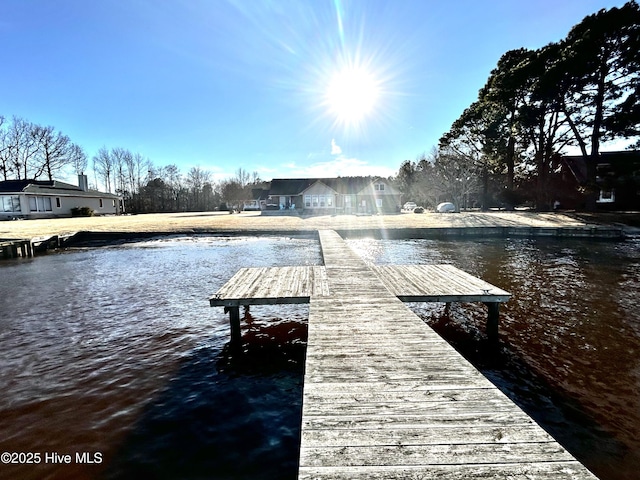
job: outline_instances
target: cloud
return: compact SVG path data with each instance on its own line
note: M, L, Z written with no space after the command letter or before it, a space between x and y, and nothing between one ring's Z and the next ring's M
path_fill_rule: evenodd
M340 146L339 146L335 143L335 139L332 139L331 142L331 155L340 155L342 154L342 150Z

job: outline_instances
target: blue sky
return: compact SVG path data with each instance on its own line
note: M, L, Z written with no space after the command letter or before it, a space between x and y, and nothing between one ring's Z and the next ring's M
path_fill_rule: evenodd
M517 47L537 48L565 37L571 27L599 9L623 5L624 1L588 0L444 0L313 0L0 0L0 115L20 117L61 130L92 157L101 146L126 148L150 158L157 167L175 163L184 174L194 165L211 171L215 179L230 178L239 167L265 178L395 174L402 161L430 151L464 109L472 103L502 54Z

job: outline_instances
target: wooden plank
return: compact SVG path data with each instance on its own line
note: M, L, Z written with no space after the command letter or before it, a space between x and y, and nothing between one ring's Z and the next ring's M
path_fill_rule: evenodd
M548 480L573 480L584 478L584 467L576 461L559 462L509 463L454 465L387 466L319 467L300 467L298 480L322 479L327 480L467 480L471 479Z
M495 422L490 425L472 425L462 424L438 425L428 425L421 423L414 427L399 428L351 430L349 435L345 436L341 430L328 428L314 430L312 435L308 433L308 426L304 433L308 436L303 440L308 448L318 448L324 446L335 447L359 445L363 446L384 445L424 445L433 442L442 443L444 438L448 444L505 443L555 442L554 439L531 422L524 424L516 424L506 423L502 425Z
M451 465L507 463L557 462L574 460L569 453L556 442L534 442L520 443L469 443L457 444L397 445L349 446L306 448L301 455L301 463L308 467L321 466L370 466L391 465L395 466L426 465ZM505 458L510 458L512 462L505 462Z
M403 431L409 429L441 427L455 428L460 427L503 427L511 425L535 425L535 421L515 418L510 412L480 413L472 412L468 413L460 412L456 415L443 415L426 417L422 415L387 415L317 416L303 416L302 426L303 430L302 438L303 438L302 446L306 447L308 441L313 441L315 435L322 430L340 431L345 443L349 445L357 445L352 438L357 432L375 430L382 432L387 431ZM447 437L442 435L443 430L438 430L441 434L430 441L440 444L448 442ZM389 440L385 440L382 444L393 444Z
M385 400L381 398L376 401L357 401L336 403L329 405L323 402L312 404L303 410L305 415L320 416L329 414L342 417L349 416L402 415L420 415L426 418L448 415L455 416L462 414L466 415L472 413L483 414L496 412L511 413L516 417L521 413L514 404L507 402L500 398L469 400L456 400L446 399L439 401L399 401L395 396L391 396ZM320 399L319 395L311 398Z

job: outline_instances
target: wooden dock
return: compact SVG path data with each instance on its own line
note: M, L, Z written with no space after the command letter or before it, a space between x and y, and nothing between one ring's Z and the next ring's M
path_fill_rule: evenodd
M21 256L25 258L33 256L33 247L30 240L20 239L4 240L0 239L0 259L8 259L17 258Z
M319 231L325 267L313 273L314 281L301 282L309 299L309 328L304 387L299 479L435 479L498 478L593 479L593 475L407 307L402 301L482 301L489 305L489 318L497 314L497 305L508 298L508 293L449 266L369 267L354 253L334 231ZM222 305L229 309L233 327L233 310L250 303L251 295L260 294L262 303L291 303L260 286L258 272L243 272L255 280L253 290L231 282L210 299L212 305ZM298 300L305 297L292 290L289 295Z

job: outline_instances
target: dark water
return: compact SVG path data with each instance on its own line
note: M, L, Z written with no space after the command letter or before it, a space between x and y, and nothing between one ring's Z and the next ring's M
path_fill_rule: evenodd
M210 308L207 299L241 267L320 264L319 244L313 239L269 238L213 238L199 237L170 239L50 255L27 261L0 263L0 447L0 452L40 452L40 464L0 465L0 478L169 478L296 478L307 307L256 307L256 318L244 333L247 342L241 359L231 357L225 350L229 330L227 317L220 308ZM72 464L56 465L44 462L47 451L73 455ZM75 452L101 453L102 462L90 465L75 463Z
M74 251L0 265L0 452L40 452L40 464L0 465L0 478L217 478L296 479L307 310L305 306L254 307L243 323L244 352L232 355L227 349L228 323L222 309L209 307L207 300L239 267L321 264L320 251L316 239L195 237L165 239L112 247ZM500 349L489 349L484 340L484 307L471 304L454 306L447 315L442 305L411 306L602 479L636 479L640 463L640 243L497 239L449 242L426 240L348 240L371 263L451 263L513 293L513 298L502 308ZM72 454L71 465L45 463L45 453ZM100 463L78 464L74 455L100 453Z

